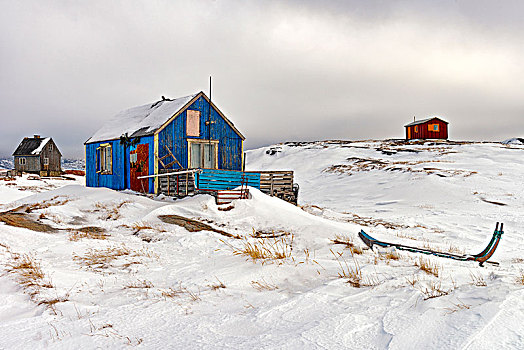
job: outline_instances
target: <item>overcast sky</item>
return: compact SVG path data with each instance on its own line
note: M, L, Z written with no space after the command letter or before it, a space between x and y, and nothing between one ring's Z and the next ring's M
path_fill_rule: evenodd
M50 1L0 0L0 155L9 156L23 137L38 134L52 136L66 157L82 157L84 141L103 125L104 121L124 109L158 100L161 95L174 98L208 90L208 76L213 75L213 100L246 137L246 148L293 140L404 138L403 124L437 114L450 122L450 138L457 140L501 140L524 135L524 1L453 0L401 1L303 1L130 1Z

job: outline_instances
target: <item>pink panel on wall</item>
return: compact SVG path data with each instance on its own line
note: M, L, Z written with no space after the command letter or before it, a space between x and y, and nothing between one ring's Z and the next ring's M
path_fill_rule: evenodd
M200 111L192 110L188 110L187 113L187 124L186 128L187 132L187 136L200 136L200 132L199 128L200 124Z

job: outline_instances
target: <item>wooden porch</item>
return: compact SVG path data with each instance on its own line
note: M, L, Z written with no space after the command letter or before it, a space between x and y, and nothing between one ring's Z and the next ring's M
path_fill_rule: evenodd
M247 172L227 170L209 169L180 169L175 171L171 170L161 170L158 176L158 194L162 194L178 198L204 193L210 194L217 198L217 204L221 204L228 203L235 199L249 198L248 186L256 188L268 195L280 198L296 205L298 193L298 185L293 183L293 171L253 171Z

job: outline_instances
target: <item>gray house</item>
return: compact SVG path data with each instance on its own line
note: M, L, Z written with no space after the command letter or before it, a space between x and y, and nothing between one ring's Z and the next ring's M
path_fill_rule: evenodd
M13 154L14 160L15 171L19 173L23 172L39 174L41 176L61 176L61 158L62 156L52 138L43 138L39 135L34 135L33 138L26 137L22 141Z

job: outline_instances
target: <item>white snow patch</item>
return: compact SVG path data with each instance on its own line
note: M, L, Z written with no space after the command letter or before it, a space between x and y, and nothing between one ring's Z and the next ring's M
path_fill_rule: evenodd
M51 203L28 216L60 229L53 233L41 233L0 223L0 297L8 303L0 307L0 348L89 348L122 348L130 344L148 348L315 349L319 348L350 349L423 349L523 348L524 287L515 280L524 269L520 242L523 237L524 185L520 180L523 169L521 149L495 143L439 144L399 144L383 141L360 142L326 142L276 145L247 152L247 169L295 170L295 182L300 183L299 208L250 188L252 199L235 201L230 205L217 206L211 196L201 195L174 201L99 188L87 188L76 184L34 194L2 205L2 211L33 203ZM478 253L488 243L497 220L505 222L505 233L493 259L501 264L497 267L424 256L440 267L439 278L424 272L416 266L421 255L398 252L401 260L389 260L369 249L353 256L347 247L331 243L338 234L350 238L357 247L365 248L357 235L361 228L377 238L409 245L462 249L466 253ZM33 255L55 286L43 291L39 297L68 299L55 304L56 313L30 300L12 274L4 273L12 258L5 247L16 253ZM279 234L286 244L292 244L292 257L281 261L253 261L246 256L236 255L247 243L258 244L253 232ZM190 232L181 226L162 222L160 215L176 215L194 219L244 239L233 239L209 230ZM83 265L78 257L125 247L130 254L117 257L104 268ZM68 239L75 231L88 225L103 228L107 239ZM355 288L338 276L342 268L361 268L363 287ZM32 180L17 179L14 187L0 183L0 198L16 187L28 186ZM432 286L444 292L440 297L425 299ZM344 165L345 172L325 171L335 165ZM281 152L266 153L271 147Z
M44 140L43 138L40 144L36 149L32 151L32 154L39 154L47 143L49 142L51 138L45 138Z

